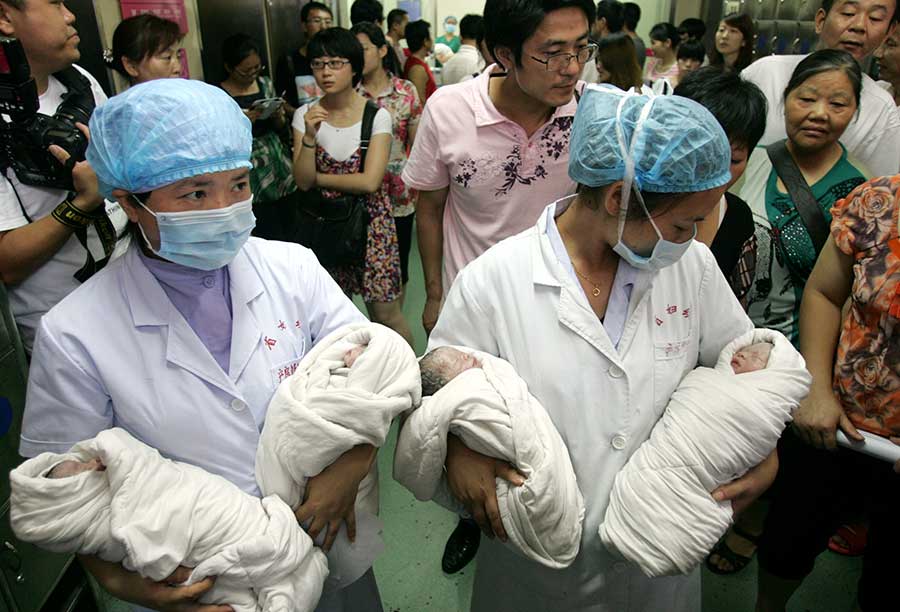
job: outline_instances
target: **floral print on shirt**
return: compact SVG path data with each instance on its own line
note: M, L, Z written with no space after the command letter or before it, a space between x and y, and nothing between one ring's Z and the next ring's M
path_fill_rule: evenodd
M522 145L515 145L503 160L480 157L463 159L458 165L458 170L453 180L464 188L468 188L475 179L481 175L500 175L504 182L494 191L497 197L508 195L518 185L528 186L549 176L546 167L547 162L556 161L568 154L569 141L573 120L573 116L562 116L554 119L544 127L535 144L533 137L528 146L539 146L539 157L532 167L527 168L522 152Z
M412 214L415 210L416 192L405 185L400 176L407 162L410 148L409 135L418 125L423 108L414 85L410 82L392 75L390 87L377 96L372 96L360 83L357 89L361 95L374 101L378 106L387 110L391 115L393 124L391 149L384 184L384 189L393 204L393 217L403 217Z
M847 415L856 427L881 435L900 436L900 314L900 239L898 235L898 211L900 207L900 175L874 179L862 185L833 207L832 235L838 248L853 259L853 277L850 308L844 319L834 367L833 388Z

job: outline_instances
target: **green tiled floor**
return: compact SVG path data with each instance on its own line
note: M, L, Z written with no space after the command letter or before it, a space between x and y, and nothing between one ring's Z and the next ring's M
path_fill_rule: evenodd
M388 443L379 454L381 497L381 515L385 524L386 553L376 562L375 569L386 612L462 612L467 611L473 571L471 566L455 577L447 577L440 571L440 558L445 541L456 522L456 517L434 504L418 503L410 493L393 481L391 466L396 431L393 431ZM861 566L860 560L843 558L826 552L819 559L814 573L793 599L789 608L790 612L850 612L853 607L855 588ZM754 606L756 562L735 576L722 577L703 572L703 612L752 612ZM414 245L411 266L411 276L404 312L413 330L418 355L424 351L425 337L420 321L425 296L421 266ZM122 612L122 604L114 604L112 612Z

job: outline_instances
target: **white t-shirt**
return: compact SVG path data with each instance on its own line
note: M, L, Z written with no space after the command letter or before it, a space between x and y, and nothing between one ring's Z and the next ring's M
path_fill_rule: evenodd
M326 122L321 123L317 132L316 141L331 157L340 162L348 160L360 147L362 121L348 127L336 128ZM381 107L375 115L372 131L372 136L380 134L392 134L392 121L390 113ZM306 132L304 118L311 105L306 104L297 109L292 119L292 127L302 135Z
M7 287L12 311L20 331L25 348L30 353L40 317L81 284L72 276L86 263L86 252L74 233L56 254L21 283ZM47 216L68 194L64 190L37 187L22 184L10 168L5 177L0 173L0 232L13 230L28 224L28 218L37 221ZM112 256L117 257L125 251L129 242L126 230L128 219L118 203L107 201L107 211L117 233L121 237ZM40 97L39 113L53 115L67 89L51 75L47 90ZM88 246L96 262L104 258L103 247L96 232L92 226L88 231ZM96 106L103 104L108 99L96 79L84 70L75 66L90 82ZM28 217L23 214L23 206Z
M469 45L462 45L456 53L444 64L442 72L442 85L452 85L460 82L466 77L480 72L485 68L485 63L476 47Z
M851 155L864 166L863 171L868 171L874 176L892 176L900 172L900 115L891 95L879 86L868 75L863 74L860 108L857 116L848 126L840 140ZM759 144L763 146L786 138L783 93L796 66L807 56L795 55L762 57L742 71L741 75L758 86L766 96L769 107L765 134Z

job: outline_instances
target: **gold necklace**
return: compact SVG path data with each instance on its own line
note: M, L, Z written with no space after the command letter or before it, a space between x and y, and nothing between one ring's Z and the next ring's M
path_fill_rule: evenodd
M599 285L578 271L573 262L572 261L572 266L577 275L591 284L594 288L591 292L594 297L599 297L602 292Z

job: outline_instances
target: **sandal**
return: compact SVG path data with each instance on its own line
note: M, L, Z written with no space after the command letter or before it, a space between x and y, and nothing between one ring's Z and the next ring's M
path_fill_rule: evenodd
M727 532L706 557L706 567L712 572L718 575L728 575L736 573L742 570L750 563L755 552L748 556L739 554L732 550L726 543ZM742 529L735 524L731 528L735 535L746 540L756 546L760 537L759 535L752 535ZM727 570L721 568L715 563L711 561L712 555L717 555L729 563L732 568Z
M829 539L828 548L835 553L851 557L861 556L865 551L867 539L867 525L863 523L844 524L837 529L836 533Z

